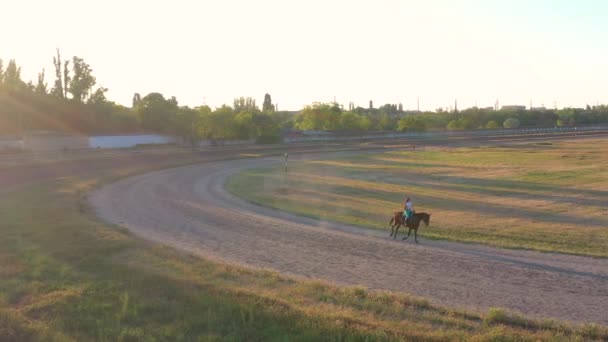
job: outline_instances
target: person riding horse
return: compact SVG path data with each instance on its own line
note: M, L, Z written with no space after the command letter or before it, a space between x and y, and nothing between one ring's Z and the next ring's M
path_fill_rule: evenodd
M410 219L415 212L413 209L411 199L408 197L407 197L404 203L404 210L403 215L405 219L404 221L407 225L409 219Z

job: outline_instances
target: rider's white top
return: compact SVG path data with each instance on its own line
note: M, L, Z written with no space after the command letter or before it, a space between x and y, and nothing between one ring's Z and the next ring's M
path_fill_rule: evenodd
M412 209L412 203L411 201L407 201L405 204L406 208Z

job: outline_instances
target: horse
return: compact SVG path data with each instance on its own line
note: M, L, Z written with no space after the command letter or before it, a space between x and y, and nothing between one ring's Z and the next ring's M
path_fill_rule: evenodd
M418 243L417 236L417 231L422 220L425 224L425 226L428 226L430 221L430 214L422 212L420 213L413 213L406 225L404 221L403 211L395 211L388 224L391 225L391 232L390 236L396 239L397 233L402 224L409 228L407 235L402 240L406 240L409 236L412 230L414 230L415 236L415 242Z

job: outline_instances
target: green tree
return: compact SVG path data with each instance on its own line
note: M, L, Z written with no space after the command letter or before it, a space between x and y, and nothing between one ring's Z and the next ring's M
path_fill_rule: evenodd
M378 124L377 128L380 130L394 130L398 129L398 125L396 121L397 120L392 119L389 115L385 113L381 113L379 117Z
M256 137L256 128L254 125L254 121L253 119L254 113L247 111L242 111L236 115L234 119L235 123L236 134L234 137L238 139L247 139Z
M401 131L408 131L423 132L427 130L427 126L423 118L416 115L411 115L403 118L399 120L398 125L398 129Z
M485 127L488 129L496 129L500 128L500 126L495 120L492 120L488 121Z
M63 78L63 82L64 80L63 89L63 98L67 99L67 95L69 90L69 83L71 82L71 78L69 75L70 70L69 69L69 60L64 61Z
M212 111L210 107L206 105L198 107L194 109L197 110L199 119L197 129L197 135L200 137L211 138L212 134L211 129L209 126L211 119Z
M366 117L353 112L342 112L340 119L340 123L339 128L345 130L367 130L370 125L370 120Z
M175 119L174 132L176 134L182 138L186 142L192 146L197 146L200 138L199 129L201 118L200 112L195 109L193 109L186 107L180 107L177 111Z
M256 131L256 137L258 143L274 143L279 142L280 138L280 117L273 112L269 113L264 113L255 114L253 118L253 123L255 127Z
M53 87L51 90L51 94L59 98L65 98L63 88L62 66L60 52L58 48L57 50L57 56L53 58L53 64L55 68L55 73L56 79Z
M176 114L178 109L176 101L166 100L162 94L158 93L151 93L142 98L140 105L136 108L141 121L142 127L147 130L160 133L171 133L174 129L174 122L172 117Z
M92 70L88 64L81 58L75 56L72 60L73 75L69 83L69 91L72 95L72 99L78 103L84 103L88 97L89 97L93 87L96 83L96 78L92 74Z
M463 129L462 124L463 123L459 120L452 120L447 124L446 128L449 130L461 130Z
M238 97L240 98L235 98L233 102L234 104L234 111L235 113L246 112L258 112L259 108L257 107L255 99L254 99L250 97Z
M202 113L202 121L200 127L200 131L203 136L210 139L232 139L237 137L238 131L237 123L235 119L236 116L233 110L230 106L224 105L222 107L218 108L214 111L208 111L206 106L198 110Z
M44 80L45 78L45 70L43 69L41 73L38 74L37 83L35 88L35 92L39 94L46 95L47 93L47 82L46 84Z
M263 104L262 109L263 112L270 112L274 111L274 107L272 103L270 94L266 93L265 95Z
M137 108L139 104L141 101L141 95L139 93L135 93L132 100L132 108Z
M90 104L101 104L107 102L107 97L106 99L105 93L109 90L106 88L100 87L96 89L96 91L88 98L87 103Z
M0 60L0 86L3 83L4 75L3 62L1 58Z
M17 66L17 65L14 59L10 59L6 69L4 72L3 80L3 84L9 87L16 88L24 86L25 84L21 79L21 68Z
M518 119L514 118L507 118L503 123L503 127L509 129L514 129L519 127L520 126L520 122Z
M341 111L340 107L334 104L320 103L315 103L312 105L306 106L296 118L296 128L304 130L334 130L340 128L340 119L342 111Z

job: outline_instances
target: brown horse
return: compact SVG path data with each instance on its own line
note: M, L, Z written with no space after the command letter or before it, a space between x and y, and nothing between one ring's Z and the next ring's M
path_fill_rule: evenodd
M406 240L409 236L412 230L414 230L415 236L415 242L418 243L417 236L417 231L419 227L421 221L423 221L427 227L430 221L430 214L422 212L423 213L414 213L407 223L404 222L405 219L403 215L403 211L396 211L393 215L388 224L391 225L391 235L395 240L398 231L402 224L409 228L407 235L402 239Z

